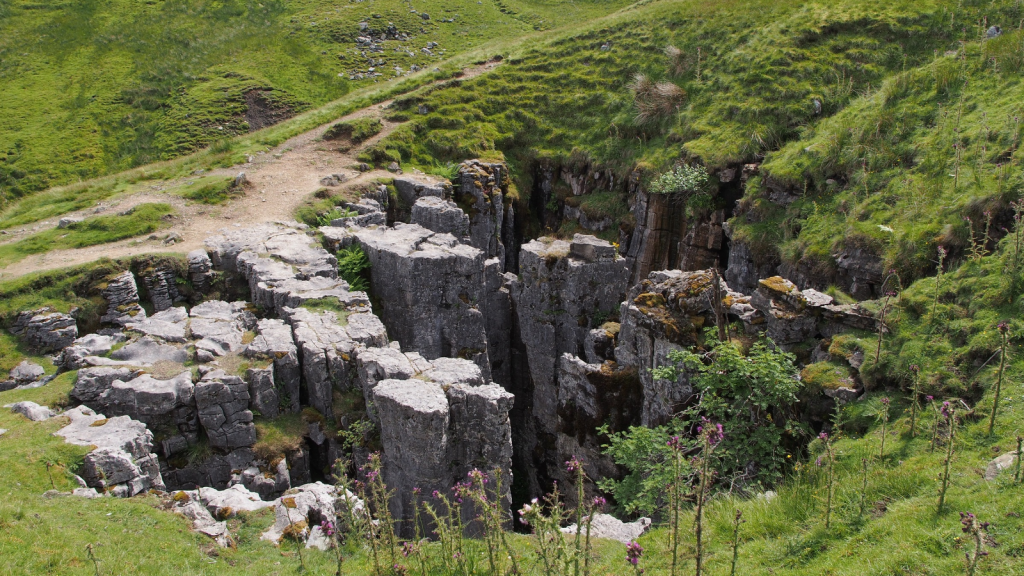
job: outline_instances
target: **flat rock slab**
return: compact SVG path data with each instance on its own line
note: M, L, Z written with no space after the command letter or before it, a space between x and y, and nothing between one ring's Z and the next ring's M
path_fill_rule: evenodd
M33 421L43 421L53 417L56 413L47 407L39 405L33 402L27 401L22 401L9 406L12 413L20 414Z
M183 349L167 344L162 344L149 337L144 337L110 354L112 359L129 365L150 366L159 362L167 362L184 363L188 358L187 352Z
M608 514L596 514L591 523L590 533L591 537L602 538L616 540L625 544L634 541L647 531L651 525L651 518L642 518L630 523L625 523ZM563 533L576 534L578 525L574 524L561 529Z
M126 323L125 328L170 342L182 343L186 341L186 330L188 326L188 314L184 306L165 310L150 317Z
M147 455L152 444L152 434L144 423L134 420L127 416L120 416L107 419L103 414L99 414L87 407L81 406L63 413L71 419L71 423L53 434L63 437L67 443L83 446L109 447L121 449L138 457Z
M985 480L991 481L996 479L1000 473L1006 470L1012 470L1016 462L1016 452L1011 452L1002 455L990 461L986 468L984 476Z

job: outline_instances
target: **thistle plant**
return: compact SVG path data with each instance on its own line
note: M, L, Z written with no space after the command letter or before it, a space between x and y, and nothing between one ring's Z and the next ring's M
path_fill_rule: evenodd
M824 443L825 453L825 459L818 457L816 461L816 466L825 468L826 478L826 506L825 527L827 531L830 527L830 522L832 509L834 490L834 455L830 437L826 432L820 432L819 439Z
M369 455L367 463L360 468L366 479L363 497L377 517L377 522L365 522L367 537L371 545L375 576L383 574L381 564L383 553L387 553L387 563L392 566L397 565L397 538L395 532L394 521L390 511L389 504L393 491L388 490L381 475L382 465L381 456L377 451Z
M948 430L947 435L947 453L943 464L944 468L940 476L941 485L940 488L937 513L941 515L945 502L945 498L950 477L950 469L954 448L955 420L955 410L953 406L950 402L943 402L941 410L941 413L947 425Z
M983 533L989 527L989 523L985 522L979 523L975 515L969 512L961 512L960 515L963 533L968 535L973 541L974 547L973 551L965 552L967 568L966 572L967 576L974 576L980 559L989 554L984 549Z
M342 459L337 459L334 466L336 479L335 484L338 495L335 507L341 511L336 524L325 521L321 525L321 530L332 540L337 556L337 563L336 576L342 576L346 545L358 539L365 529L364 524L369 521L364 511L357 510L357 498L353 491L353 484L347 473L349 462Z
M927 395L926 400L932 408L933 416L931 437L930 448L930 452L934 452L936 446L939 433L939 423L941 419L941 414L939 406L933 395Z
M889 418L890 399L887 397L883 397L881 401L882 406L879 413L879 416L882 422L881 440L879 460L884 462L885 452L885 443L887 432L887 426Z
M566 469L569 474L573 474L576 478L577 500L577 504L575 512L576 520L576 531L574 540L573 559L573 572L574 576L579 576L580 570L580 559L583 554L583 545L582 540L584 507L583 503L584 499L584 483L586 476L584 471L582 462L574 455L570 460L565 462Z
M887 291L882 307L879 314L878 327L878 336L876 349L876 353L874 361L875 366L877 366L879 361L883 338L886 329L885 324L885 317L891 300L897 293L893 291Z
M281 498L281 503L285 509L289 524L285 529L283 533L284 538L291 540L295 543L297 555L300 563L299 571L304 573L305 569L304 559L302 551L307 530L307 525L305 520L293 521L291 515L291 510L297 508L297 504L294 497Z
M640 562L643 552L643 548L636 541L632 541L627 544L627 552L626 561L633 567L634 573L638 576L644 574L644 570L640 566Z
M1011 206L1013 210L1014 214L1013 218L1014 256L1013 260L1014 268L1018 268L1021 249L1022 232L1024 232L1024 200L1011 202Z
M451 499L435 489L432 494L433 499L438 501L438 508L427 502L421 504L434 524L434 533L437 537L441 548L441 555L446 575L468 576L470 572L467 565L463 542L462 506L471 484L459 482L453 488L453 495Z
M735 576L738 558L739 536L740 528L741 524L747 522L742 519L742 510L737 509L734 516L733 529L732 555L730 576Z
M695 572L696 576L701 576L703 568L704 553L703 542L703 522L704 510L714 473L710 466L712 454L716 446L721 442L724 437L722 425L713 423L709 420L702 418L702 425L698 427L698 436L702 445L702 452L699 458L698 467L698 483L696 497L695 531L696 545L696 568Z
M672 481L668 488L669 492L670 538L672 552L671 571L672 576L677 575L678 559L678 552L680 541L680 511L684 499L683 490L686 480L683 475L684 466L683 455L685 448L683 441L679 436L674 436L666 443L671 450L673 471Z
M468 474L470 486L467 493L477 509L477 518L484 527L484 540L488 549L488 559L492 574L506 574L505 560L507 559L513 574L519 574L517 556L507 542L504 525L507 518L502 505L504 498L501 469L494 470L490 476L474 468ZM493 475L493 488L487 488ZM588 545L589 543L589 520L588 522Z
M48 460L45 464L50 484L51 484L51 488L55 490L55 486L52 475L51 469L54 465L54 463Z
M1022 462L1022 457L1024 457L1024 437L1018 434L1016 437L1017 444L1016 453L1016 457L1014 479L1014 484L1018 484L1021 482Z
M860 493L859 508L859 515L863 517L866 499L868 478L869 460L868 458L862 458L862 488Z
M552 492L545 496L543 504L535 498L518 511L522 525L530 527L535 537L538 555L543 565L545 576L563 576L571 571L573 560L573 553L560 528L563 522L569 517L563 506L556 482Z
M939 246L937 250L938 263L935 281L935 289L930 319L934 321L936 310L937 302L939 298L941 281L943 274L943 268L945 259L948 253L944 247Z
M92 544L88 544L86 547L88 558L92 561L94 566L95 576L100 576L99 561L94 552L94 548Z
M1008 323L1002 320L997 326L1000 336L1000 361L994 395L993 404L990 416L987 433L991 436L994 431L994 427L1000 398L1001 388L1005 368L1006 354L1006 350L1008 343Z
M911 410L910 433L911 438L916 438L916 426L919 407L920 381L919 366L915 364L910 367L913 377L913 385L911 403Z

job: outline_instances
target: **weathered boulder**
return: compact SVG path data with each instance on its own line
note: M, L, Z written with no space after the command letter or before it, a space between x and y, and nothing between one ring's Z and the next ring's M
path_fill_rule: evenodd
M775 276L777 264L773 259L769 259L766 263L763 257L756 259L750 247L747 243L737 240L733 240L729 247L728 264L724 274L726 280L731 289L744 294L752 294L757 288L759 279Z
M37 310L20 312L16 317L10 331L21 338L26 344L43 352L47 352L59 350L71 345L78 335L78 331L76 321L72 314L59 313L48 306Z
M189 277L192 283L192 287L195 292L199 294L205 293L212 282L214 275L212 261L206 251L201 249L191 251L187 255L188 269Z
M589 535L593 538L601 538L615 540L625 544L635 541L651 527L652 523L651 519L644 517L629 523L625 523L611 515L599 513L592 518ZM575 523L561 529L565 534L576 534L578 529Z
M12 413L20 414L32 421L45 421L57 414L49 408L30 401L22 401L8 406Z
M120 380L126 382L135 378L140 373L128 367L113 367L102 366L98 367L89 367L79 370L75 384L69 395L71 399L79 403L89 405L95 403L106 392L110 389L114 381Z
M274 502L275 523L261 535L261 539L277 544L281 543L285 530L290 528L306 537L310 535L310 527L318 527L325 520L337 526L337 515L336 502L347 503L351 506L353 514L365 514L365 506L351 491L340 495L336 487L318 482L303 485L289 491Z
M413 206L419 198L432 197L447 199L451 197L452 185L447 181L424 175L401 175L394 178L394 186L398 194L399 201L406 206Z
M134 320L125 323L125 329L137 332L169 342L182 343L186 341L186 331L188 327L189 315L184 307L170 308L169 307L149 317L144 317Z
M106 286L101 290L101 294L108 304L108 312L100 318L102 322L124 325L128 322L143 319L147 315L139 304L139 297L137 285L133 274L129 271L125 271L107 280Z
M248 409L249 401L248 385L239 377L227 374L222 370L214 370L207 373L195 387L195 399L199 420L206 432L212 447L227 450L250 446L256 442L256 435L252 412Z
M179 426L185 430L194 429L196 415L193 407L194 389L191 372L186 370L173 378L166 380L160 380L144 373L134 378L124 380L114 379L106 390L88 404L92 409L116 416L128 416L149 426L164 425L170 427ZM87 374L81 388L77 382L75 388L85 395L91 393L95 386L107 380L112 374L91 372Z
M273 502L263 501L258 494L251 491L241 484L237 484L223 490L207 487L199 487L193 492L186 493L191 497L198 499L215 517L222 518L234 517L239 512L251 512L272 506Z
M454 202L433 196L427 196L418 199L413 206L410 223L438 233L447 233L461 240L468 239L470 224L469 217Z
M215 453L203 460L196 462L174 462L185 465L175 468L165 462L161 471L165 482L168 488L174 490L182 489L191 490L201 487L211 487L219 489L226 489L236 478L236 473L252 466L254 462L254 456L251 450L247 448L239 448L225 454ZM164 454L169 457L177 452L170 452L165 448L168 441L164 440Z
M1013 470L1016 463L1017 457L1016 452L1009 452L998 457L990 461L986 468L984 475L985 480L991 481L996 479L1001 472L1005 470Z
M363 229L355 234L371 262L371 288L382 303L381 317L391 336L402 344L403 349L418 352L428 359L443 357L458 357L471 359L478 364L486 377L490 378L484 317L479 307L483 285L484 260L481 251L458 242L452 235L435 233L420 226L398 224L393 228Z
M54 433L70 444L94 447L85 457L80 474L88 486L120 496L132 496L150 488L162 490L164 485L156 455L151 452L153 445L153 435L143 423L124 416L109 418L83 406L65 412L71 423Z
M23 360L10 371L10 378L19 386L30 384L37 381L44 376L45 372L43 367L33 362L27 360Z
M184 492L179 492L172 498L173 510L188 519L192 524L192 529L196 532L206 535L215 540L220 547L227 547L233 544L225 521L217 521L203 503Z
M371 347L359 351L356 357L356 365L359 385L363 393L367 414L374 422L378 422L373 392L378 383L385 380L406 380L430 368L430 364L417 353L405 354L396 347Z
M77 370L87 365L86 358L90 356L103 356L109 354L115 345L125 341L126 337L119 330L104 334L94 333L75 339L72 345L63 349L57 363L66 370Z

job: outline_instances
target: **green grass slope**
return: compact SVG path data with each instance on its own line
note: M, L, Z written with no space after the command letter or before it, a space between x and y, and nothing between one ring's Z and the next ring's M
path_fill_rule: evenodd
M38 190L176 156L338 98L363 85L395 77L394 66L432 68L443 59L488 42L583 21L629 4L624 0L585 0L558 3L548 0L460 1L456 2L380 0L328 2L322 0L212 1L91 2L78 0L48 3L2 0L0 9L0 197L4 202ZM355 41L362 34L385 32L393 25L392 39L381 42L382 52L361 53ZM350 81L349 77L372 67L383 76ZM439 43L430 56L420 51L430 41ZM401 32L407 39L394 39Z

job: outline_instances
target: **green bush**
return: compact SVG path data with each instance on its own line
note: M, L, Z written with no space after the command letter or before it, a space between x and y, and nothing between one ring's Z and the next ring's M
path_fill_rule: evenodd
M364 250L359 245L353 245L338 252L338 268L340 276L349 284L351 290L361 291L365 291L369 290L369 284L371 264Z

